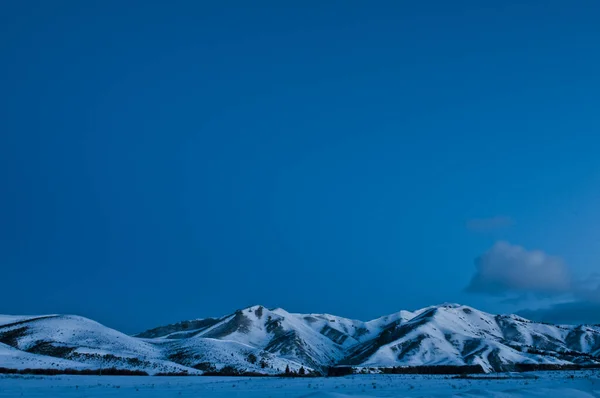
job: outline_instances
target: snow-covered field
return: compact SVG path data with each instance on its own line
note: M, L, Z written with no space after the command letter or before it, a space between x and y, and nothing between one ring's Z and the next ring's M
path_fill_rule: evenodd
M512 397L576 398L600 397L600 373L593 371L575 372L542 372L511 375L501 380L491 378L475 379L455 379L443 376L383 375L359 375L340 378L306 378L300 379L221 377L152 377L104 376L0 376L0 397L150 397L246 397L250 398L307 397L317 398L372 397L459 397L464 398L487 397L501 398Z

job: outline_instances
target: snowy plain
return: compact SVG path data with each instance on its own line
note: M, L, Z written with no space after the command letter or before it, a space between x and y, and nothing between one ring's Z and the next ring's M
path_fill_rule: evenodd
M298 378L292 379L274 378L222 377L193 377L77 376L0 376L0 397L89 397L156 398L160 397L277 398L287 397L336 398L359 397L367 398L384 397L417 397L506 398L510 397L581 398L600 397L600 373L596 371L581 371L575 372L559 371L501 375L496 374L476 379L456 379L446 376L408 375L359 375L336 378ZM498 380L492 377L506 377Z

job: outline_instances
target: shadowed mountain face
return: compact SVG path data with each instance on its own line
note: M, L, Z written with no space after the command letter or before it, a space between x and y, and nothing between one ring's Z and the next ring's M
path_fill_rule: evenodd
M301 367L321 371L332 365L348 365L371 368L401 366L478 365L487 371L511 370L518 364L534 364L557 365L600 363L600 328L596 326L570 326L541 324L513 315L492 315L459 304L446 304L411 312L403 311L367 322L352 320L325 314L291 314L282 309L269 310L261 306L253 306L224 317L185 321L152 329L133 336L128 336L82 317L53 315L37 317L0 316L0 367L17 368L95 369L109 367L146 371L150 373L185 371L193 373L230 367L243 371L276 374L287 368L295 371Z
M155 328L146 331L135 336L141 338L153 338L167 336L169 338L176 339L190 337L209 327L213 326L221 320L219 319L208 318L206 319L188 321L184 321L174 324Z

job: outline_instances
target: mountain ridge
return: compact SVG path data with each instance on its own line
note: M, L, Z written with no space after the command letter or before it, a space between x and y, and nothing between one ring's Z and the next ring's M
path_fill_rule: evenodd
M340 365L374 369L379 368L433 366L480 366L486 372L511 370L517 365L542 365L555 366L600 364L600 327L595 325L554 325L530 321L517 315L494 315L458 303L445 303L413 311L401 311L365 322L327 314L312 313L308 314L290 313L281 308L269 309L260 305L250 306L219 318L195 319L156 327L130 336L86 318L73 315L0 316L0 367L22 368L27 367L61 369L96 369L110 367L144 371L152 374L159 373L187 372L191 374L220 371L224 369L242 372L277 374L287 368L297 372L300 368L323 373L328 367Z

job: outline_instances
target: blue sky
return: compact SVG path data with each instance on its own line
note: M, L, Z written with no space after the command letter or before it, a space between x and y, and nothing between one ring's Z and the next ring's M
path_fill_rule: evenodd
M21 1L0 4L0 187L0 266L2 270L0 313L77 313L129 332L183 319L221 315L254 303L301 312L326 312L362 319L453 300L491 311L529 311L528 316L564 320L565 306L583 322L599 310L593 273L600 270L600 75L600 5L594 1L508 1L484 4L478 1L364 2L138 2Z

